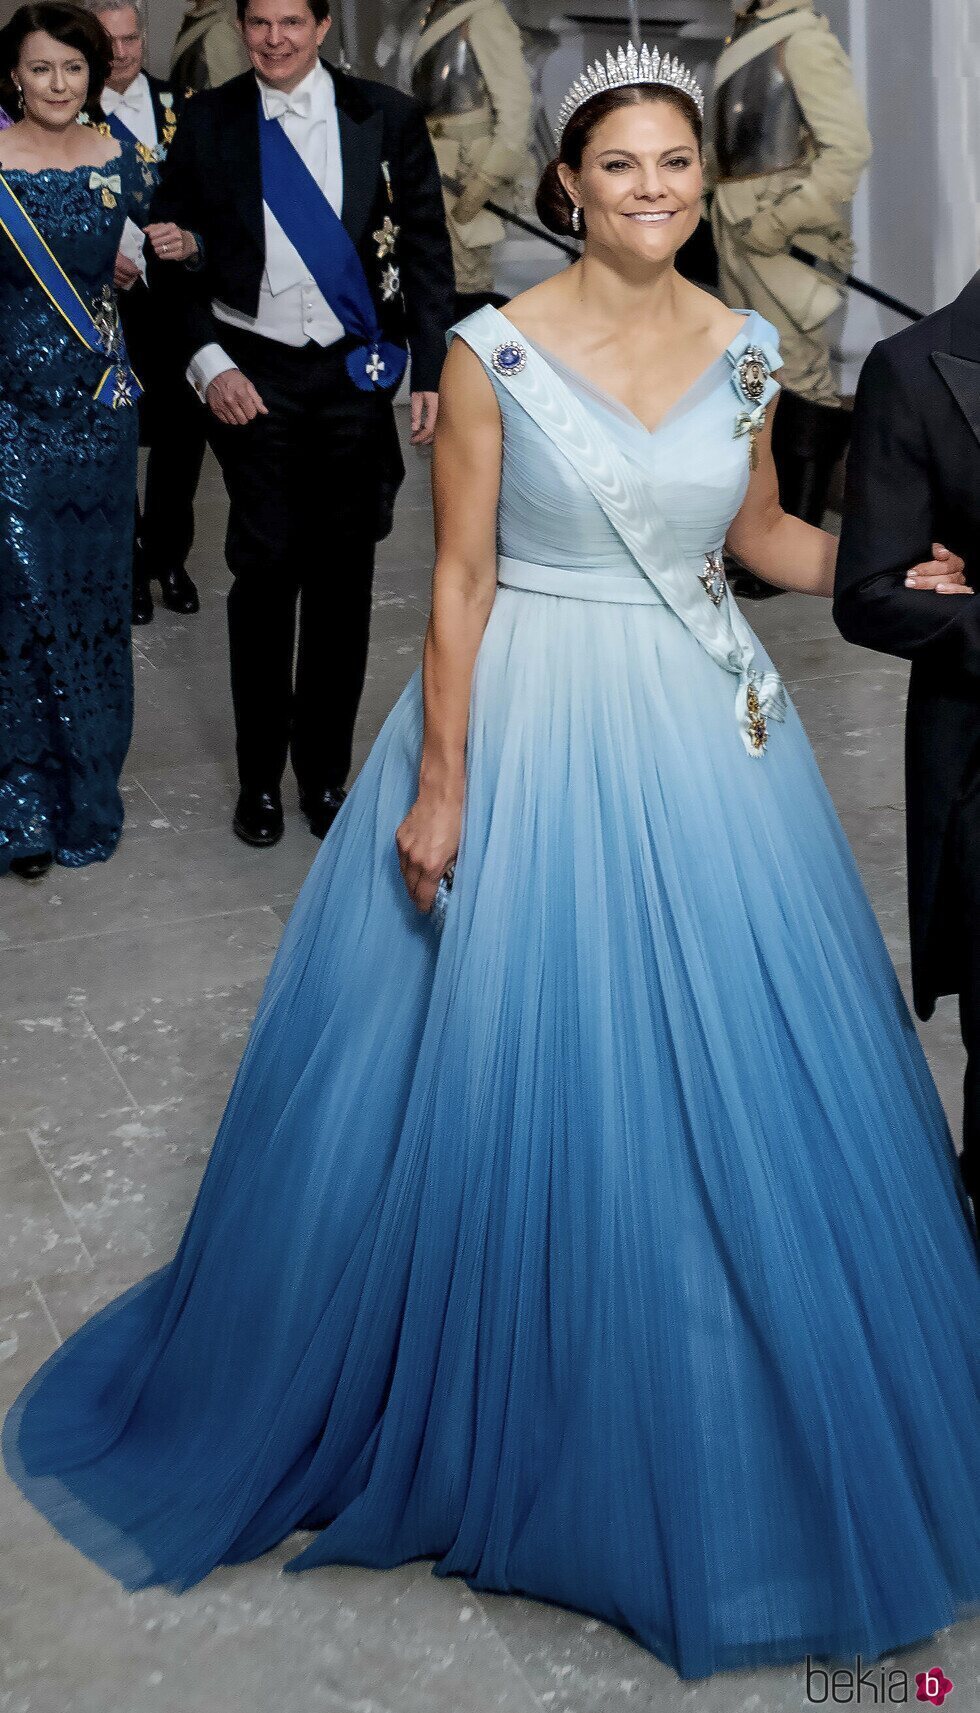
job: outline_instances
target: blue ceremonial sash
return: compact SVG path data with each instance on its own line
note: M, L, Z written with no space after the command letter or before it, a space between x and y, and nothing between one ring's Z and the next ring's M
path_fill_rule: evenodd
M106 123L111 134L119 141L132 143L136 138L134 131L119 117L118 112L114 111L107 116Z
M277 119L266 119L260 108L258 115L263 199L312 275L318 288L348 335L362 341L345 359L350 378L361 391L390 388L398 384L407 364L407 351L383 339L372 294L358 252L344 226Z
M107 358L108 364L94 392L94 398L115 408L135 403L143 389L129 366L124 348L116 303L110 289L106 287L91 308L84 302L0 171L0 229L8 238L41 288L85 347Z

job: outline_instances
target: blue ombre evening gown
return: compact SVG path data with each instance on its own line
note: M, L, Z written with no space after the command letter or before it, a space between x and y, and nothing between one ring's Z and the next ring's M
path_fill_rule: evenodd
M950 1136L869 903L795 711L772 723L766 753L750 755L733 713L735 684L649 584L575 467L520 406L517 384L492 375L504 421L499 587L474 670L462 845L441 937L407 898L393 837L416 795L423 717L417 672L392 710L298 896L177 1258L83 1327L36 1376L6 1421L8 1468L60 1531L132 1588L155 1581L182 1587L305 1529L290 1570L344 1561L384 1568L422 1555L476 1589L520 1592L583 1610L624 1628L685 1677L812 1656L873 1659L980 1609L980 1266ZM695 580L747 488L748 438L736 435L735 358L776 336L756 315L656 432L524 341L592 425L583 458L625 458L680 543ZM515 331L493 308L460 325L483 356Z

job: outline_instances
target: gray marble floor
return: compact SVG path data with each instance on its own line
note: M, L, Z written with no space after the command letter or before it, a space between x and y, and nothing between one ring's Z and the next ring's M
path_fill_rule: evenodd
M290 800L285 841L271 852L249 851L229 833L234 781L224 633L223 497L215 469L207 467L193 568L203 590L202 614L186 620L161 611L135 638L139 713L125 777L128 831L113 862L78 872L60 869L34 888L9 878L0 883L0 1404L5 1406L43 1358L91 1312L170 1255L191 1202L283 921L317 847ZM426 1561L381 1573L339 1566L293 1578L279 1575L285 1549L249 1566L217 1572L190 1594L124 1593L70 1549L3 1482L0 1500L0 1713L314 1713L631 1713L635 1712L790 1713L806 1704L802 1670L731 1674L688 1685L620 1633L585 1617L534 1601L472 1594L461 1580L434 1578ZM906 979L901 766L904 668L847 646L835 635L827 605L786 596L750 614L792 688L854 846L902 977ZM359 729L357 764L417 661L426 620L431 554L427 459L412 452L395 531L380 553L370 666ZM955 1709L980 1707L980 1622L963 1626L901 1660L915 1697L914 1672L940 1662L956 1686ZM961 1070L954 1016L945 1006L923 1037L952 1114Z

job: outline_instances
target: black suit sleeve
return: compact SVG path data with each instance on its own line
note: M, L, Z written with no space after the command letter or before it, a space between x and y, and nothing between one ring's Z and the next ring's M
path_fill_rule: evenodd
M399 169L402 228L399 241L401 254L401 279L411 360L411 388L417 391L436 391L445 354L445 334L454 319L455 281L438 167L422 111L414 101L408 105L402 129Z
M980 601L977 597L945 596L904 587L909 567L932 558L932 543L939 538L928 436L917 401L909 394L886 348L876 346L864 366L857 392L834 601L834 619L847 640L912 661L923 660L936 668L980 677ZM980 569L980 557L966 572L974 588Z
M167 323L180 361L185 365L200 348L219 339L219 331L210 307L211 296L207 266L170 263L157 259L147 247L148 284ZM207 120L202 104L197 114L191 102L182 118L161 169L160 181L150 209L151 222L171 221L194 234L200 234L205 223L197 189L201 169L198 163L200 120Z

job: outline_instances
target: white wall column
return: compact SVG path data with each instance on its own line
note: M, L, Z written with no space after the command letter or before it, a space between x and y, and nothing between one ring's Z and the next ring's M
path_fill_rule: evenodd
M841 370L841 381L845 394L854 392L863 361L873 344L899 323L867 298L853 292L849 296L846 317L837 352ZM852 210L852 233L856 247L854 270L857 277L876 283L872 280L871 207L872 173L881 173L884 169L876 151L868 170L862 178ZM857 86L868 105L868 59L867 0L850 0L846 42L853 66Z
M938 167L934 229L936 286L939 303L953 299L980 266L980 7L975 0L942 0L932 8L933 81L923 89L923 117L931 103L935 114ZM909 104L920 107L917 93Z

